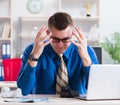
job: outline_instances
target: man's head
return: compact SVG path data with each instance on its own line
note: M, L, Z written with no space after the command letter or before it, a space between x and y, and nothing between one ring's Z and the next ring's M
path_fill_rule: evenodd
M73 29L73 21L70 15L64 12L58 12L54 14L49 18L48 22L48 26L51 32L52 32L52 37L51 35L52 40L51 44L56 53L61 54L59 53L64 53L65 51L69 46L71 42L70 40L72 35Z
M73 22L71 16L68 14L64 12L58 12L54 14L49 18L48 23L49 30L50 29L54 28L53 27L57 29L58 30L63 30L67 28L69 26L73 26Z

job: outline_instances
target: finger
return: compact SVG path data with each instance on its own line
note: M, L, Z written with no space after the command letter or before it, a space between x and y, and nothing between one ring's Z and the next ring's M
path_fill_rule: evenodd
M84 38L84 34L81 28L79 27L75 27L75 32L79 33L78 34L78 37L79 35L82 40Z
M45 36L43 40L44 43L50 40L50 38L52 34L48 34L50 35Z
M39 37L38 38L40 39L45 36L47 36L47 32L45 31L47 31L47 27L46 27L42 29L40 33L39 31Z
M80 36L76 28L75 28L73 32L74 37L79 41L80 40Z
M50 40L51 33L47 34L48 28L44 28L42 31L41 35L37 38L38 42L41 41L39 42L43 41L42 42L46 40L48 40L48 37Z
M41 27L37 34L36 38L40 38L42 34L46 29L47 31L47 27Z
M48 40L48 41L44 43L44 46L49 45L47 44L51 43L52 39Z
M72 43L79 48L81 45L81 44L75 41L71 40Z
M74 37L76 38L78 43L82 43L82 39L77 35L75 34L77 33L73 33Z
M49 30L49 34L48 32L48 28L46 31L45 29L43 33L42 33L40 41L45 41L49 40L52 34Z

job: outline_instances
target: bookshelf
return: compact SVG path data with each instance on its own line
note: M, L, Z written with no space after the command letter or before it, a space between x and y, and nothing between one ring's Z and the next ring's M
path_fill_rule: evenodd
M0 77L4 75L3 73L2 60L7 58L11 58L11 45L12 41L11 34L11 0L0 0L0 9L1 7L0 12ZM2 79L4 78L0 78L0 82Z
M4 51L6 54L6 56L9 52L8 58L10 58L11 51L10 53L11 49L11 47L10 47L12 39L11 41L11 0L0 0L0 8L2 8L0 11L0 51L1 49L0 54L0 60L1 62L4 57L3 58L3 47L4 49L5 50L7 51ZM9 44L9 47L6 46ZM6 57L7 59L7 56Z

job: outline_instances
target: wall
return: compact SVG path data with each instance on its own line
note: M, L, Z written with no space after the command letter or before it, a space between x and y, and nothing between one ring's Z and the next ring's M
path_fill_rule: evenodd
M119 8L120 4L120 0L101 0L101 30L102 38L106 37L106 36L108 37L115 32L120 32L120 20L119 22L120 16ZM103 63L112 63L112 61L110 57L107 53L108 52L104 52L103 50Z

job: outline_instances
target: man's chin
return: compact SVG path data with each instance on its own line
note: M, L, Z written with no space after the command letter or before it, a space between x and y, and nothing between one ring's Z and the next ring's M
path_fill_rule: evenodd
M62 54L66 51L56 51L57 54Z

